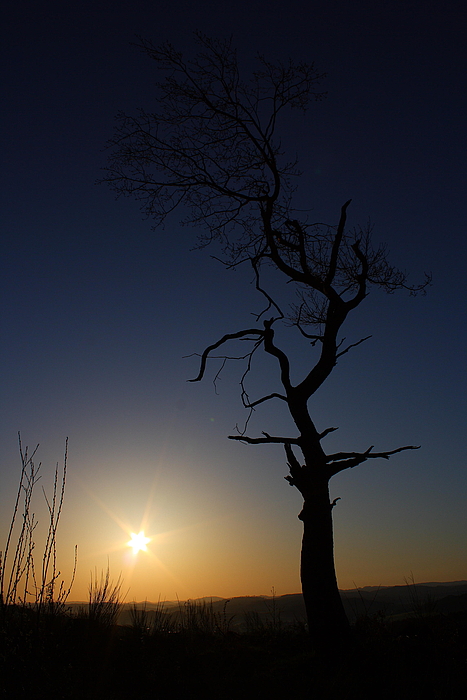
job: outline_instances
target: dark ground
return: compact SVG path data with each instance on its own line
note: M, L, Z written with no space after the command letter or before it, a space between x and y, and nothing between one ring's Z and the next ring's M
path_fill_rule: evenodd
M97 700L137 698L141 700L175 700L272 698L362 700L408 699L413 700L458 700L467 696L467 613L427 614L390 621L381 615L363 617L353 627L352 641L344 653L338 655L311 648L304 627L292 629L270 624L251 624L249 631L241 634L229 630L228 622L203 627L196 622L153 631L136 622L131 626L111 625L75 616L38 614L19 608L3 610L0 637L1 688L0 697L8 700L30 698Z

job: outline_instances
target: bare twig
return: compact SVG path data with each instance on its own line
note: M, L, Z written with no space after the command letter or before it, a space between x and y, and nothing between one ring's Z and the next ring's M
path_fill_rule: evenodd
M340 352L336 354L336 359L347 353L349 350L359 345L372 337L372 335L370 335L363 338L356 342L349 345L343 350Z

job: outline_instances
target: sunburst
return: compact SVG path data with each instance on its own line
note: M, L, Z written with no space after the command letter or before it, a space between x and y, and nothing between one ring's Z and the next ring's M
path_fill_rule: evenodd
M147 551L147 545L151 539L145 536L144 531L141 531L137 534L132 532L130 541L128 541L127 546L132 547L135 555L140 551Z

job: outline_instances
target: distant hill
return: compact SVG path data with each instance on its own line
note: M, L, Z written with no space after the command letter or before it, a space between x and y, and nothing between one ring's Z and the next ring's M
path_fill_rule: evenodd
M467 598L467 580L457 582L443 582L414 584L386 587L367 587L360 589L341 591L347 614L352 621L362 615L372 615L381 612L389 616L407 614L414 612L453 612L467 610L466 602Z
M439 582L376 587L372 586L340 591L347 615L352 622L364 615L374 615L382 613L389 617L394 616L409 615L414 612L430 612L449 613L467 611L467 580L454 582ZM212 606L213 612L232 618L232 628L244 626L247 619L254 615L256 620L266 625L279 615L282 624L287 625L305 621L306 616L302 593L275 596L244 596L228 599L217 597L205 597L188 601L172 601L136 603L137 608L145 607L149 614L149 618L162 608L165 612L174 614L189 603ZM130 611L135 603L123 603L119 618L119 624L130 624L131 620ZM86 602L74 602L69 604L73 610L85 606Z

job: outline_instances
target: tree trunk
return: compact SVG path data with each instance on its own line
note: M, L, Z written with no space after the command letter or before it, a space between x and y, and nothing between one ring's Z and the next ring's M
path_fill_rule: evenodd
M330 502L328 482L313 484L313 488L306 494L303 509L299 516L304 526L301 557L301 581L310 635L317 648L336 648L345 643L349 635L350 627L338 589L334 563L334 553L332 511L332 506Z

